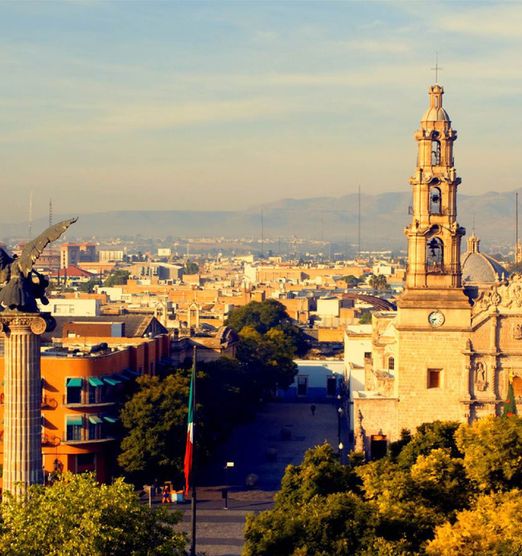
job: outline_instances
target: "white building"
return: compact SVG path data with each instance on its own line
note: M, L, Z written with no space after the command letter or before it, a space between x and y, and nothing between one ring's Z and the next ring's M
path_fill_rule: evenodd
M344 372L344 362L336 360L295 360L298 367L298 373L294 380L293 384L286 390L278 390L278 397L288 400L296 400L319 402L333 400L339 392L340 385L343 381Z
M49 305L39 305L40 310L47 312L51 312L51 316L86 316L99 316L100 314L101 301L98 299L87 299L65 298L49 298Z

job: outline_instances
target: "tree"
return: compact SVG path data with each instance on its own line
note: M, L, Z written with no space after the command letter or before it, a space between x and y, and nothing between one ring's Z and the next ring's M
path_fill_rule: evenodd
M99 279L92 278L87 281L78 283L77 288L78 291L89 293L93 293L94 291L95 286L99 285L100 283Z
M371 274L368 280L368 282L371 288L378 291L385 291L389 289L389 286L386 279L385 275L377 275Z
M109 275L105 280L103 285L107 287L111 287L119 285L125 285L129 279L130 273L124 270L115 270L109 274Z
M483 495L478 498L472 509L467 509L458 513L455 523L447 522L436 529L435 538L427 544L426 553L431 556L452 556L456 554L460 556L491 555L509 555L522 554L522 493L518 488L506 493Z
M181 481L186 429L187 404L190 379L188 371L167 375L163 380L156 376L152 377L145 375L136 379L139 389L123 407L120 415L123 426L127 432L121 443L121 451L118 457L118 464L136 480L150 480L156 477Z
M481 491L501 491L520 486L522 482L522 419L516 416L498 418L490 416L479 420L470 425L461 425L455 434L457 446L464 454L464 464L467 474L477 485Z
M352 468L341 464L332 449L327 443L307 451L301 466L288 466L284 475L280 492L276 495L274 509L262 513L257 516L251 515L247 517L245 536L246 543L244 552L245 556L330 555L351 555L373 535L374 510L365 504L356 494L346 491L355 487L358 480Z
M226 324L239 333L247 326L262 335L266 334L270 329L277 329L283 331L285 335L291 339L295 354L302 355L306 352L308 348L304 334L300 328L292 323L290 318L286 312L285 306L275 300L272 299L261 302L253 301L242 307L236 308L231 312L227 320Z
M109 485L99 485L90 474L77 475L67 474L48 488L38 485L30 486L28 498L11 498L8 494L1 508L2 522L0 528L0 554L12 556L74 556L78 555L101 556L108 554L115 556L140 555L183 555L186 542L183 534L174 532L172 525L180 521L180 515L160 510L152 510L140 503L131 486L120 479Z
M409 468L416 462L419 455L428 455L432 450L440 448L448 449L452 457L462 457L462 453L459 450L455 438L455 433L459 426L459 422L447 421L435 421L430 423L424 423L419 426L413 436L408 435L407 431L403 431L401 441L403 445L397 457L397 461L400 467L405 468ZM393 445L390 452L394 451Z

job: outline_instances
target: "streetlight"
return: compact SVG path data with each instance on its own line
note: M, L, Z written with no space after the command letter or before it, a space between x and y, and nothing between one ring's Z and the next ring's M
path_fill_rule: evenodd
M344 448L344 445L342 441L340 441L338 445L339 462L340 461L342 464L342 452Z
M340 457L343 444L342 445L341 430L341 418L342 420L343 411L342 407L338 407L337 411L338 419L338 437L339 455Z
M235 467L235 463L232 461L227 461L225 465L225 481L226 485L225 486L222 490L222 497L224 500L224 509L228 511L228 480L227 482L228 477L227 470L232 469Z

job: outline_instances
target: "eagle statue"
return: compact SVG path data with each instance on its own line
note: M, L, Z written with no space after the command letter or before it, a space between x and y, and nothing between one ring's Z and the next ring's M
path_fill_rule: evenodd
M34 264L48 244L58 239L78 218L73 218L58 223L48 228L36 238L25 245L20 256L10 256L4 249L0 247L0 310L11 310L32 313L39 312L36 300L39 299L46 306L49 302L45 295L45 291L50 282L45 276L33 269Z

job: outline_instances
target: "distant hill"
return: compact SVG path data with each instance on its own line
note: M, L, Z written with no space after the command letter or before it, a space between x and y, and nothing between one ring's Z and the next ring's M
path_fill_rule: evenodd
M69 232L68 239L93 237L99 238L140 236L144 238L187 237L261 237L261 214L262 212L265 238L289 238L320 239L357 244L358 200L356 193L339 197L320 197L301 199L284 199L277 202L250 208L244 211L115 211L81 214L79 220ZM407 209L411 203L411 192L405 191L398 193L386 193L374 195L361 194L361 224L362 248L406 248L403 230L410 220ZM514 240L515 191L502 193L490 192L478 196L459 195L459 221L470 233L474 218L476 232L490 250L502 245L512 244ZM27 223L16 224L1 222L0 233L3 238L24 236L27 232ZM34 233L45 228L48 222L42 218L33 223ZM68 214L55 216L56 220L72 216Z

